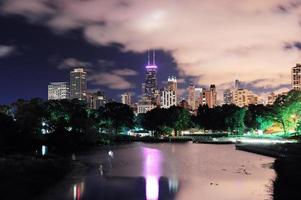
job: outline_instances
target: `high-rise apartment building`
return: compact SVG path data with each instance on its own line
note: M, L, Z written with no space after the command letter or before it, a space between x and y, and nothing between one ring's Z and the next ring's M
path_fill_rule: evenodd
M87 75L86 70L85 72L83 68L76 68L70 72L70 98L73 99L86 100L87 88Z
M161 90L160 95L160 106L163 108L168 108L172 106L176 106L177 104L177 81L176 77L171 77L173 76L169 77L168 78L168 79L166 87Z
M203 105L203 97L202 99L203 88L197 87L195 87L195 109L199 109L197 108L201 105Z
M129 106L133 105L132 104L132 97L131 93L127 93L129 92L122 94L121 97L121 103L125 104Z
M168 108L172 106L176 106L177 105L177 101L176 92L172 90L162 90L161 93L160 98L161 96L161 103L160 101L161 108Z
M167 82L167 89L170 90L177 92L177 81L176 77L172 76L169 76Z
M230 89L226 89L225 91L224 89L223 96L223 100L224 104L228 104L228 105L233 103L233 98L232 91Z
M51 82L48 86L48 100L54 100L69 99L69 83L65 82Z
M240 89L233 91L233 103L238 106L241 107L247 106L251 104L258 104L258 96L253 93L250 91L246 89Z
M209 108L215 108L213 107L217 106L217 93L215 85L210 85L210 86L209 90L203 90L202 98L203 100L203 106L204 104L208 105Z
M296 64L296 66L292 68L291 73L291 82L293 90L296 90L301 91L301 64Z

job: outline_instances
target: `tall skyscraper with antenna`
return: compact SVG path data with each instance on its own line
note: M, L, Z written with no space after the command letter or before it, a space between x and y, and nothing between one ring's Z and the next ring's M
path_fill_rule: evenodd
M158 91L157 84L157 66L155 62L155 52L153 49L152 57L152 61L151 63L150 53L148 50L148 63L146 67L146 77L144 85L145 90L144 95L150 98L151 99L155 99L156 97L157 89Z

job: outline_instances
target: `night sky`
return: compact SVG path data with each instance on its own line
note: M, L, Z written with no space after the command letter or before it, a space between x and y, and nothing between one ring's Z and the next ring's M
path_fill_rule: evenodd
M104 91L107 96L119 101L121 93L126 92L132 92L136 96L140 94L141 88L141 84L144 80L145 76L145 69L144 67L147 63L147 52L138 53L130 52L123 52L122 45L117 43L104 46L100 45L92 45L82 38L80 31L73 31L63 34L58 34L48 29L47 27L26 22L25 18L19 17L8 17L2 16L0 19L0 26L5 27L1 33L0 41L1 45L10 46L14 48L10 54L0 58L1 74L0 84L2 93L0 101L1 104L11 103L19 98L29 99L35 97L39 97L47 99L47 86L49 82L56 81L69 81L69 73L72 68L79 66L84 66L88 72L89 81L88 84L88 89L92 91L97 90ZM158 79L162 86L170 74L179 77L173 58L167 53L161 50L157 50Z
M233 86L235 78L243 81L243 86L252 90L264 98L270 91L281 92L290 89L290 70L300 59L301 25L300 27L301 12L300 1L292 0L269 0L265 1L249 0L244 1L226 0L217 1L211 0L198 1L188 0L137 1L130 0L2 0L0 4L0 92L0 104L10 103L20 98L29 99L35 97L47 98L47 86L50 81L69 81L69 72L73 67L82 66L87 68L89 77L88 88L93 91L98 90L104 91L109 97L119 101L121 92L133 92L136 96L140 94L142 83L145 77L144 67L147 62L147 49L157 49L158 80L161 86L169 75L176 75L179 81L180 95L185 96L184 89L192 82L200 86L217 85L220 100L222 90Z

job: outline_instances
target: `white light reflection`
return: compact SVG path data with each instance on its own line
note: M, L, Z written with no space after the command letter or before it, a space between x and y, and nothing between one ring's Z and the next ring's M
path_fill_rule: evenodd
M144 175L146 182L146 199L149 200L158 200L159 196L159 179L161 175L161 164L162 158L161 153L159 150L148 148L143 148L143 158L144 156L143 169Z
M84 192L84 182L82 182L78 184L74 184L73 187L73 200L81 200L81 198Z
M48 150L47 146L43 145L42 146L41 150L42 156L45 156L47 153L47 148Z

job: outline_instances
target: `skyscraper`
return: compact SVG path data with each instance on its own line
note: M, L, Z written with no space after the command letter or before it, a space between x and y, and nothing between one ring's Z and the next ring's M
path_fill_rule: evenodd
M236 79L235 82L235 90L241 89L241 85L240 81Z
M188 95L187 100L189 107L190 105L191 110L195 110L196 109L195 104L195 85L192 83L191 83L188 88Z
M291 73L291 82L293 90L296 90L301 91L301 64L296 64L296 66L292 68Z
M210 86L209 90L203 90L203 99L204 103L208 105L209 108L212 108L216 106L217 104L217 93L215 85L210 85Z
M122 94L121 97L121 103L125 104L129 106L133 105L132 104L132 100L131 102L132 96L131 94L127 92L127 93Z
M145 87L144 85L145 89L144 95L148 97L152 100L156 99L157 81L157 67L155 63L155 51L153 51L153 60L151 64L150 59L150 53L148 53L148 63L146 67L146 72Z
M87 74L83 68L77 68L70 72L70 99L73 99L86 100L87 86L87 80L86 82Z
M203 88L199 87L196 87L195 90L195 107L197 110L199 106L204 104L203 101L202 95L203 91Z
M169 76L168 78L167 85L167 89L170 90L177 92L177 81L176 77L172 76Z
M48 86L48 100L54 100L69 99L69 84L66 82L51 82Z

